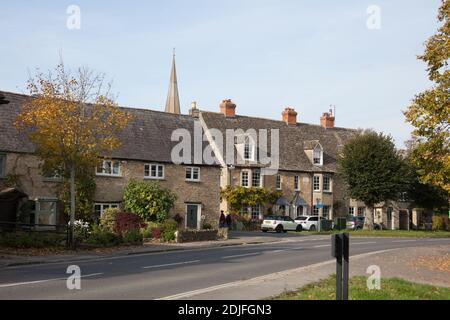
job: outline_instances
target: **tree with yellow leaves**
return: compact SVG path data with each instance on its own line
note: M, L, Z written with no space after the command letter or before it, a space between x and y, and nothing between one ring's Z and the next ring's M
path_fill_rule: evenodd
M443 0L439 12L438 19L442 24L437 33L426 42L425 53L418 58L427 63L428 78L436 84L432 88L417 95L410 106L404 113L408 122L414 126L413 136L415 143L412 153L412 160L416 167L423 183L429 183L441 188L450 193L450 71L448 67L450 56L450 0Z
M75 217L75 179L76 173L85 170L92 170L98 163L100 158L106 158L111 156L113 150L120 146L118 135L127 125L131 119L131 115L121 110L115 102L110 92L111 83L105 84L105 75L95 73L87 68L80 68L73 72L67 70L61 60L55 69L45 74L38 72L28 80L27 87L32 98L26 102L16 120L16 127L21 130L25 130L31 140L36 146L36 152L43 161L43 169L48 172L54 171L66 178L70 178L70 209L71 241L73 246L73 229Z

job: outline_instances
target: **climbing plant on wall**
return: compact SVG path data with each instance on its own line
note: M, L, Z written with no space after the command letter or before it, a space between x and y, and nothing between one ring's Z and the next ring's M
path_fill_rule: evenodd
M273 205L276 201L282 194L278 191L273 191L263 188L248 188L240 186L228 186L221 190L221 200L224 200L228 202L230 212L235 214L239 213L243 205L244 206L269 205Z

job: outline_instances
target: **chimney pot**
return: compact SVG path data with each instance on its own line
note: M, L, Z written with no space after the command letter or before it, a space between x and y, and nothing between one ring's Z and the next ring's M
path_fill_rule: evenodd
M329 111L331 112L327 112L323 113L320 119L321 126L326 129L330 129L334 128L335 120L332 110Z
M220 112L226 116L227 117L235 117L236 113L235 115L236 104L233 103L231 99L223 99L220 105Z
M289 125L296 125L297 123L297 117L298 113L295 110L295 109L288 107L286 107L282 113L282 120L288 124Z

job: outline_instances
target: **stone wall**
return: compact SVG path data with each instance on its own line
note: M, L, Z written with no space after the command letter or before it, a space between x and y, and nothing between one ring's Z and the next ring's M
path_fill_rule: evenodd
M179 214L185 218L186 212L186 203L192 203L201 204L201 213L205 218L202 222L217 226L220 213L220 167L205 166L201 167L201 182L188 182L185 178L185 166L170 164L165 164L165 179L159 181L162 186L171 190L178 196L171 214ZM26 154L8 153L6 161L6 174L16 176L18 184L22 191L29 195L30 199L43 198L49 198L56 199L56 187L58 182L46 180L41 174L39 158L34 155ZM99 203L121 203L123 198L123 191L130 179L144 180L144 164L147 162L137 161L121 161L121 177L109 177L97 176L96 181L97 187L94 200ZM0 179L0 188L5 187L6 179Z

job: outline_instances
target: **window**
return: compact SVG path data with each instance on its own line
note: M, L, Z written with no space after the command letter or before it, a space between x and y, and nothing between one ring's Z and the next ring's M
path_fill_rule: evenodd
M200 181L200 168L198 167L187 167L186 170L186 180L189 181Z
M5 177L6 173L6 155L4 154L0 154L0 178L3 177Z
M355 214L355 208L353 207L349 207L348 213L350 216L354 216Z
M259 220L260 218L261 212L261 208L258 204L257 206L252 206L251 209L251 216L252 220Z
M36 201L35 212L35 223L39 229L46 229L50 228L50 229L54 228L56 224L57 206L57 200L45 199L40 199Z
M318 207L314 205L313 208L313 214L312 215L318 216L319 214L319 208Z
M324 219L329 219L330 211L330 206L323 206L322 215L322 217L326 218Z
M104 160L97 168L97 175L104 176L120 176L120 162L118 161L108 160Z
M164 169L165 169L164 165L156 164L146 164L144 167L144 178L151 179L164 179L165 175Z
M112 208L119 208L119 204L110 204L100 203L96 203L94 206L94 211L96 215L101 217L103 214L104 210Z
M245 187L249 187L249 175L250 171L242 171L241 174L241 186Z
M313 190L316 191L320 191L320 176L314 176L313 179Z
M328 176L324 176L323 179L323 191L326 192L331 192L331 178Z
M323 163L323 151L320 145L318 145L314 148L313 153L313 164L316 165L322 165Z
M276 188L277 190L281 190L282 188L281 179L281 175L277 175L276 178Z
M362 217L365 216L365 207L358 207L358 216Z
M254 170L252 173L252 186L255 187L261 187L261 174L260 170Z
M244 160L254 161L252 160L254 160L255 148L255 147L250 138L251 137L245 137L244 146Z
M295 191L299 191L300 190L299 185L299 176L295 176L294 179L294 189Z
M45 171L42 173L43 179L43 181L48 181L52 182L55 181L59 182L62 181L62 178L60 174L56 171Z

